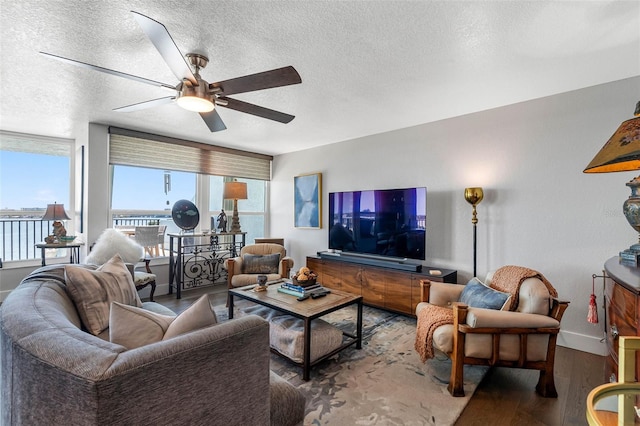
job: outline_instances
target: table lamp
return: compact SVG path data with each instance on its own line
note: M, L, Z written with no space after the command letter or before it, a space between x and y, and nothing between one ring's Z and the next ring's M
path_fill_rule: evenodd
M483 189L480 187L473 187L471 188L465 188L464 196L466 201L472 205L472 213L473 235L473 269L474 277L478 276L477 275L476 264L477 266L477 231L476 226L478 221L477 218L477 213L476 206L482 201L483 197Z
M244 182L239 182L235 179L232 181L226 182L224 183L223 198L226 199L233 199L234 203L234 207L233 211L231 227L230 232L235 233L241 232L237 207L237 201L240 199L247 199L247 184Z
M70 220L70 218L65 211L63 204L58 204L54 202L54 204L48 204L47 209L45 213L42 218L43 221L53 221L53 234L48 236L46 240L48 242L53 242L56 240L60 241L60 237L66 236L66 230L61 220Z
M638 102L634 111L635 118L624 121L596 155L584 170L584 173L601 173L640 170L640 102ZM640 187L640 175L625 184L631 189L631 194L623 205L623 212L628 222L640 234L640 196L638 192ZM640 243L632 245L629 249L623 250L620 254L621 262L637 267L640 262Z

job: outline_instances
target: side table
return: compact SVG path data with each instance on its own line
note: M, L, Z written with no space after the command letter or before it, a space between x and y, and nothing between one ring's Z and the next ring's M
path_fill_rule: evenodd
M37 243L35 246L41 250L41 265L46 267L45 252L46 249L69 249L70 255L69 259L69 263L74 264L78 264L80 260L80 247L84 245L84 243L76 243L72 242L70 243Z

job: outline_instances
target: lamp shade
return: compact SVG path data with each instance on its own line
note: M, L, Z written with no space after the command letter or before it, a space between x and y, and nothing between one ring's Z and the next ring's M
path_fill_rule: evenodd
M53 203L55 204L48 204L47 209L42 219L43 220L47 221L70 220L70 218L65 211L63 204Z
M224 186L223 195L223 199L236 199L234 200L243 199L247 199L247 184L244 182L239 182L235 180L229 182L225 182Z
M471 187L469 188L465 188L464 197L467 202L474 206L480 203L483 199L484 194L483 193L483 189L480 187Z
M640 170L640 102L638 102L635 112L636 117L623 122L616 131L596 155L585 169L584 173L599 173Z

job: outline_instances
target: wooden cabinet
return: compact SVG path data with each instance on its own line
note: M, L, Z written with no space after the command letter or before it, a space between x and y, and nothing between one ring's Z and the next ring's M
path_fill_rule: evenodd
M611 279L606 281L605 288L605 301L606 319L605 324L607 355L605 366L605 382L617 382L618 372L618 336L640 336L640 268L620 265L618 257L614 257L605 262L605 271ZM636 357L636 381L638 381L640 368L640 352Z
M318 282L326 287L345 291L362 296L364 304L410 315L415 315L415 308L419 302L420 296L420 287L419 283L421 279L429 279L433 281L455 283L457 278L457 271L446 269L440 269L442 274L438 276L425 273L404 271L376 266L366 265L344 260L328 259L313 256L306 259L306 265L318 275ZM425 267L426 270L431 270L436 268L430 267Z

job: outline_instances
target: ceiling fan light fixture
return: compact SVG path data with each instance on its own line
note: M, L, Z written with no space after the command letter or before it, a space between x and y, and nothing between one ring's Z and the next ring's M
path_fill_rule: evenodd
M190 111L197 112L209 112L214 110L214 104L208 99L195 96L182 96L177 99L178 105L183 108Z
M187 110L195 112L211 112L215 107L213 100L213 96L207 92L208 84L197 76L200 85L195 86L188 81L184 81L179 88L179 94L176 101L179 106Z

